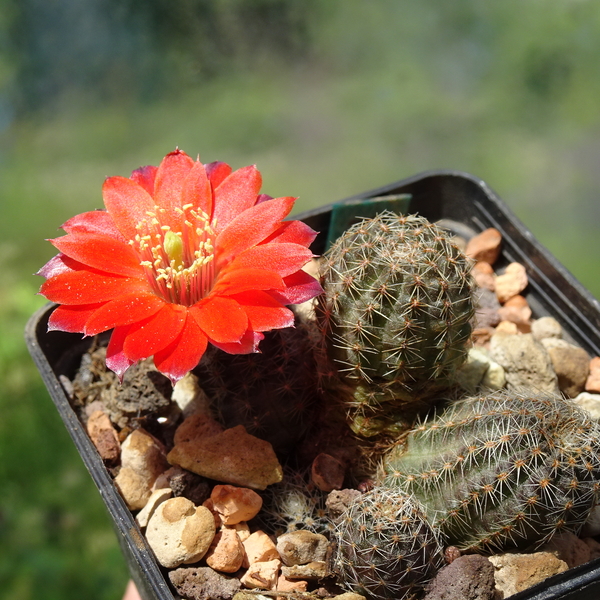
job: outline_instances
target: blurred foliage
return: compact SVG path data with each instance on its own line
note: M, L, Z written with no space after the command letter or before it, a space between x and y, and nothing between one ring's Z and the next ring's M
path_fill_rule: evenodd
M311 14L317 0L150 0L3 0L6 5L6 30L15 68L13 94L15 110L20 114L54 106L75 90L96 101L150 101L168 92L177 94L181 86L218 75L225 69L242 69L275 60L290 64L304 56L309 48Z
M598 235L600 175L600 69L600 7L592 0L506 0L497 3L474 0L211 0L0 0L0 291L0 409L0 490L0 543L5 550L0 566L0 586L13 599L119 598L127 576L106 512L25 351L21 334L27 318L42 301L33 294L39 282L30 275L55 253L45 239L59 234L57 227L73 214L101 206L101 186L106 175L126 175L141 164L155 164L176 145L206 162L223 159L236 167L256 163L263 173L265 193L299 196L298 211L370 189L428 169L456 169L474 173L493 187L533 232L596 296L600 296L600 239Z
M310 47L312 14L320 5L314 0L221 0L181 0L175 3L169 0L112 0L116 5L125 10L129 16L138 18L145 26L157 48L175 53L177 58L175 64L191 64L196 76L218 75L224 67L229 69L232 65L255 68L258 59L272 60L275 55L288 64L301 59L308 53Z
M10 263L15 256L14 246L2 245L0 250L3 285L0 289L0 321L2 328L0 339L0 405L2 412L0 424L0 543L3 549L0 565L0 586L4 597L20 600L38 598L53 600L80 597L110 600L121 597L127 577L126 569L106 511L82 464L79 456L65 429L23 344L23 327L27 318L43 304L31 283L18 278Z

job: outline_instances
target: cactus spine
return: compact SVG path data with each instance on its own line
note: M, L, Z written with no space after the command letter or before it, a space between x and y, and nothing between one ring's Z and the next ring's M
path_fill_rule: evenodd
M439 528L448 543L467 550L484 552L541 545L557 533L568 531L578 533L598 499L600 491L600 426L569 401L547 395L517 395L500 392L485 396L472 397L455 403L439 416L417 427L407 436L406 449L394 448L386 459L384 485L411 493L423 503L434 525Z
M355 431L367 436L378 433L390 423L397 421L409 402L420 409L418 402L451 384L456 370L464 361L471 330L470 321L473 311L468 261L440 229L420 216L400 216L387 211L371 219L366 219L347 230L325 255L322 270L322 282L325 292L317 304L317 314L328 343L329 351L342 377L356 388L350 405L354 413L352 425Z
M256 354L231 355L216 349L209 349L197 370L201 386L210 398L221 422L229 428L239 424L244 425L248 432L271 443L276 452L285 454L292 450L307 431L313 420L319 399L317 372L311 343L306 329L302 326L267 332L261 344L261 352Z
M443 563L443 547L437 534L429 525L422 510L415 499L398 490L376 488L360 497L350 505L341 518L334 535L337 545L334 567L341 577L342 585L355 592L377 600L412 598L421 591Z
M263 506L257 520L266 531L277 536L282 534L301 529L323 534L329 534L333 527L331 520L329 519L325 503L327 494L319 490L309 482L309 475L289 468L284 468L284 476L282 482L269 486L262 495L263 499Z

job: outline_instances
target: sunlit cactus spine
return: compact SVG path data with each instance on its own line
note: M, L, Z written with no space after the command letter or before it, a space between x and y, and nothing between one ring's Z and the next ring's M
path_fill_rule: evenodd
M200 384L210 399L221 422L227 427L243 424L249 433L270 442L278 453L286 454L294 449L313 423L320 397L315 359L306 329L302 326L266 332L260 347L261 353L236 355L226 353L218 349L209 349L197 369Z
M351 425L356 432L366 436L377 434L397 421L403 414L423 407L422 401L452 384L456 372L465 359L470 336L473 305L469 264L459 249L442 230L422 217L413 215L404 216L385 211L374 218L365 219L348 229L325 254L322 264L321 281L325 291L317 303L317 317L328 343L328 350L342 378L354 386L354 393L349 403L352 414Z
M559 532L579 532L600 497L600 426L570 401L547 395L523 395L499 392L491 395L473 397L453 404L440 415L418 426L407 436L405 449L398 445L386 458L383 485L413 494L426 508L428 516L450 544L469 551L483 552L540 546Z
M326 506L326 493L321 491L312 484L308 473L299 471L289 468L284 468L284 476L281 482L269 486L262 495L263 499L263 505L257 521L264 530L276 536L298 530L307 530L316 533L329 535L333 527L332 522L328 517Z
M376 488L359 497L347 508L334 532L337 548L334 560L334 568L340 577L340 584L350 590L374 600L399 600L418 596L443 563L443 546L437 533L430 526L418 502L412 497L399 490Z

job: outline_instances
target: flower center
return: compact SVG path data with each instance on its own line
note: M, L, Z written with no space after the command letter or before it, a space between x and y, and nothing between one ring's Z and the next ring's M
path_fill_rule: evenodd
M147 211L147 218L136 225L138 232L133 240L129 242L136 250L140 257L140 264L144 267L146 275L156 294L168 302L187 306L191 306L209 294L215 279L215 268L213 240L214 234L214 223L211 224L210 217L200 209L194 209L191 203L175 210L181 213L183 226L181 231L173 231L170 225L162 224L165 209L155 206L153 211Z

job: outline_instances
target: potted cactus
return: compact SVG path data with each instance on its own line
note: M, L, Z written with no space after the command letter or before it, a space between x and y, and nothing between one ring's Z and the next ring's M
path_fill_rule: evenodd
M92 338L82 341L77 332L93 336L112 330L105 363L121 380L136 361L153 355L155 368L174 382L193 370L225 427L240 427L269 442L287 470L309 464L314 484L324 460L330 466L345 466L345 483L357 488L340 513L325 515L334 551L329 565L331 590L351 589L371 598L406 598L425 594L427 583L447 560L448 547L480 552L539 545L558 531L577 530L595 506L598 491L598 426L580 410L556 397L501 391L462 398L456 376L467 355L475 304L468 262L451 237L468 238L491 226L504 237L499 267L516 261L525 267L530 283L524 294L536 317L553 315L571 338L593 355L600 354L600 314L596 302L532 237L482 181L458 172L428 173L299 215L297 221L282 221L294 202L260 195L260 176L252 167L232 173L222 162L204 166L177 150L158 168L137 169L131 178L110 178L103 189L108 212L87 213L64 224L68 235L53 242L61 253L40 272L48 279L41 292L57 303L32 316L25 336L58 409L114 518L118 537L141 595L148 600L173 598L168 569L156 559L132 513L113 484L114 467L103 462L74 411L71 385ZM600 568L591 562L519 594L519 598L585 598L600 590ZM275 485L265 493L265 507L280 506L293 495L289 487ZM300 269L312 255L322 255L318 282ZM305 305L294 313L284 306L315 298L313 311ZM168 461L177 462L175 448Z

